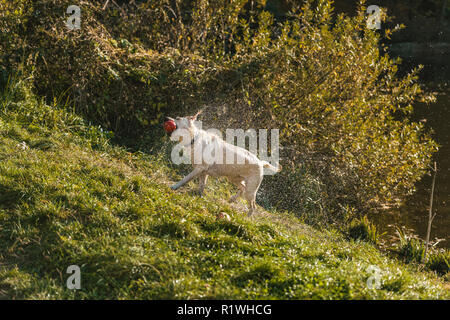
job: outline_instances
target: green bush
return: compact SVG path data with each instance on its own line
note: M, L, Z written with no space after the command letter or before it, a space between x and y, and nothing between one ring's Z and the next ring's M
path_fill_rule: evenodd
M450 251L447 249L442 249L436 248L431 244L428 249L427 257L425 257L425 242L414 235L408 233L404 230L397 228L397 232L399 237L398 251L401 256L408 262L423 263L426 269L434 271L440 275L444 275L450 272Z
M243 21L241 29L234 38L236 52L227 59L228 68L238 71L237 81L231 79L223 82L236 84L236 93L228 100L230 120L225 126L281 128L282 160L284 167L292 174L300 165L306 165L325 184L330 208L339 208L342 203L364 208L372 203L393 201L414 189L414 184L425 172L433 153L437 148L422 124L411 122L412 102L418 99L430 101L432 96L424 95L417 82L418 68L403 78L397 75L398 61L391 60L380 46L380 34L365 27L364 6L360 7L355 17L333 16L331 2L323 0L313 7L313 1L308 1L300 8L293 8L290 19L278 24L269 13L263 11L257 16L258 28L252 28ZM274 189L275 194L283 193L283 189Z
M70 98L79 112L92 121L121 135L142 136L142 131L157 123L167 110L180 110L198 102L197 87L202 69L199 65L206 64L200 56L190 55L182 56L178 50L168 47L161 53L142 46L139 39L126 38L128 34L123 30L139 13L138 9L131 10L132 5L127 6L126 16L122 15L120 10L114 6L102 11L103 1L66 1L46 0L34 1L18 0L13 3L1 3L2 18L0 22L0 28L10 31L2 35L0 65L8 72L12 72L19 65L27 65L26 72L33 75L35 90L50 101L55 97ZM81 29L71 31L64 25L69 15L65 13L68 5L79 5L82 11ZM17 7L28 8L18 11L10 8ZM18 26L24 22L24 26Z
M426 263L426 267L431 270L436 272L441 275L444 275L450 272L450 252L449 250L441 249L436 252L432 252L429 256Z
M362 219L355 219L351 221L348 227L347 234L350 239L367 241L376 245L379 241L380 236L374 224L370 222L366 215Z
M319 226L325 223L330 223L335 222L334 216L330 215L330 211L329 204L327 200L326 188L321 180L316 176L311 174L305 167L299 168L295 171L288 170L284 170L273 176L268 176L264 178L264 184L261 186L257 200L261 205L267 208L276 208L279 210L291 211L295 207L297 216L301 217L303 221L311 225Z
M399 254L408 262L413 262L420 263L424 260L425 254L425 246L422 240L413 234L409 234L406 230L397 228L397 233L399 238L398 249Z
M432 243L428 248L427 258L425 255L425 242L414 235L409 234L404 230L397 228L397 233L399 237L398 251L403 258L408 262L424 263L425 268L429 270L434 271L440 275L444 275L450 272L450 251L447 249L443 249L435 248Z

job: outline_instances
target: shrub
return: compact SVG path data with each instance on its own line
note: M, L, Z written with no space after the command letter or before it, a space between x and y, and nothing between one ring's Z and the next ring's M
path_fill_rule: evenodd
M450 272L450 251L448 250L442 249L436 252L433 252L430 254L426 263L426 267L431 270L436 272L441 275L444 275Z
M198 102L196 85L202 70L197 65L206 64L201 57L193 55L182 56L176 49L166 48L162 53L143 47L137 39L125 38L128 34L124 29L139 11L129 4L124 16L121 10L113 6L104 11L101 9L105 1L62 1L50 0L30 1L22 0L15 3L28 9L17 11L9 10L3 11L3 18L0 22L0 28L12 31L8 34L2 34L2 43L0 49L5 53L0 59L0 63L8 73L16 69L18 63L29 65L28 72L34 74L34 84L37 92L51 100L55 97L68 96L79 112L92 121L121 135L142 135L142 130L156 123L167 109L180 110L194 101ZM65 24L69 15L65 15L67 7L73 4L80 5L82 12L82 27L78 30L69 31ZM2 3L2 9L10 5ZM23 28L17 25L25 21Z
M400 254L408 262L424 263L425 268L429 270L434 271L441 275L444 275L450 272L450 251L447 249L441 249L437 248L432 244L429 248L427 256L425 259L425 242L414 235L408 233L404 230L397 228L397 233L399 237L398 251Z
M397 228L397 233L399 238L398 249L400 255L404 257L407 262L415 262L420 263L424 260L425 254L425 246L422 240L416 236L412 234L408 234L407 231L399 228Z
M311 225L321 226L324 223L329 223L333 222L335 217L329 215L330 210L327 199L326 188L318 177L312 174L305 168L299 168L294 171L282 171L274 176L265 176L264 183L259 190L257 199L261 205L271 208L275 208L288 211L296 208L296 214L305 222Z
M375 225L368 220L367 216L362 217L364 218L359 219L355 219L350 222L348 229L347 234L350 239L367 241L377 245L380 236Z
M290 19L277 24L269 13L262 11L258 17L258 27L253 29L243 22L241 33L236 34L236 52L227 62L230 67L239 72L238 80L225 82L240 84L229 100L229 116L238 115L226 126L280 128L283 164L292 174L302 164L312 169L313 174L318 175L325 186L331 207L337 208L344 203L361 208L376 202L390 202L412 191L415 183L425 172L437 145L424 130L423 124L411 122L412 102L418 99L429 100L433 98L422 93L417 81L418 68L403 78L398 77L397 72L399 61L390 59L380 46L380 36L376 31L366 30L363 5L355 17L333 16L331 2L322 0L314 7L311 1L306 1L303 7L293 9ZM284 192L278 188L275 193Z

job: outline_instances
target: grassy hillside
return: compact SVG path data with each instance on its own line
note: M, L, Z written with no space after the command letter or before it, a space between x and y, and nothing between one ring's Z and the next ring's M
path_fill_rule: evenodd
M38 100L23 86L18 84L5 91L0 101L0 298L32 299L89 298L93 299L222 298L347 299L406 298L441 299L450 297L441 280L431 273L425 273L385 256L369 244L362 242L349 242L337 233L320 232L302 224L290 213L266 212L250 219L238 207L231 207L223 200L229 197L231 191L224 182L214 182L203 199L192 194L192 186L174 193L168 186L179 177L163 155L133 154L109 143L106 135L99 128L88 126L78 117L55 104L49 106ZM81 290L66 289L67 267L74 264L81 266ZM366 270L371 264L381 269L381 289L369 289L365 283L371 274ZM216 214L223 211L232 216L230 221L216 219Z

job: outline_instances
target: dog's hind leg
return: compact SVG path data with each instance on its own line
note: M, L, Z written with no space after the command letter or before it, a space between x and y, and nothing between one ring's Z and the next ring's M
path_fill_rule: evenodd
M249 218L255 212L256 208L256 193L254 192L250 192L246 190L244 193L244 196L248 203L248 207L249 209L248 214Z
M244 181L243 181L240 179L233 179L232 181L238 188L239 189L238 192L229 199L229 202L234 202L241 196L245 189Z
M245 186L244 196L248 203L249 209L248 215L249 217L255 212L256 208L256 194L259 187L262 181L263 177L262 172L261 174L255 175L245 180L246 188Z

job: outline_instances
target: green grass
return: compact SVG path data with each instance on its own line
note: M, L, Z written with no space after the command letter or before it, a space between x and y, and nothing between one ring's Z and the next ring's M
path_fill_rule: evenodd
M350 222L348 227L347 234L348 238L356 240L361 240L369 242L376 245L378 244L380 239L380 235L375 225L368 220L367 216L362 217L364 218L359 219L355 219Z
M450 297L442 279L429 272L421 272L416 268L384 255L369 243L348 240L337 232L316 230L303 224L290 213L270 212L250 219L236 206L231 207L224 200L232 194L226 183L213 182L204 199L193 195L193 185L173 193L168 186L180 176L169 164L164 152L159 156L128 152L109 143L100 129L88 126L78 117L58 107L45 105L23 88L5 90L0 105L0 298L9 299L229 299L443 299ZM66 289L67 267L74 264L81 267L81 290ZM381 289L369 289L366 283L371 274L367 269L371 264L381 269ZM216 213L226 211L231 217L231 221L216 219Z

